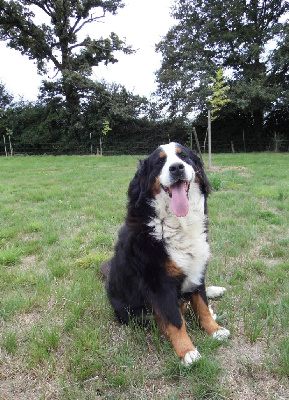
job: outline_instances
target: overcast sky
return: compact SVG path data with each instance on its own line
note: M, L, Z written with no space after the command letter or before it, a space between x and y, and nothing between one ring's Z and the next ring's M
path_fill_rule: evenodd
M116 16L107 15L101 22L96 22L90 25L90 34L92 38L107 37L112 30L121 38L126 38L126 42L138 51L132 55L118 54L119 63L107 66L101 65L95 68L92 77L93 81L104 79L109 82L121 83L129 90L137 94L149 96L156 88L154 72L160 67L161 54L155 53L155 44L159 42L173 24L173 20L170 16L170 10L173 0L124 0L126 6L118 11ZM17 101L22 97L26 100L36 100L40 83L44 77L37 75L37 69L33 62L19 52L8 48L4 42L0 42L0 80Z

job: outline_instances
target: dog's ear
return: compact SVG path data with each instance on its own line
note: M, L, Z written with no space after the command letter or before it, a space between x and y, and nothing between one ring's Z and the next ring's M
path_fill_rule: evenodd
M138 169L134 177L130 183L129 187L128 192L129 201L130 205L134 205L135 207L139 207L144 194L145 193L147 189L149 176L148 169L148 163L147 159L143 160L140 160Z
M201 190L204 195L207 196L211 193L211 186L205 172L204 167L204 166L201 160L193 150L190 150L190 155L193 162L196 168L196 175L200 183Z

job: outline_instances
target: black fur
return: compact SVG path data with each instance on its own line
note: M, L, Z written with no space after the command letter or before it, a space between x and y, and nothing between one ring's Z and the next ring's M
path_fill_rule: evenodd
M146 225L155 212L149 201L154 197L152 188L158 177L165 161L165 157L160 158L160 149L156 149L147 159L141 161L138 169L129 186L127 212L125 223L120 230L114 256L109 262L110 270L106 288L110 301L119 320L127 324L131 316L143 320L148 313L154 312L161 316L162 320L179 328L182 324L180 309L180 300L190 294L181 294L181 287L185 277L182 273L174 277L170 276L166 268L168 258L163 241L157 241L150 233L152 229ZM210 190L210 186L203 169L202 163L195 153L180 145L182 152L181 157L194 168L201 190L205 197L205 202ZM192 288L191 294L195 291L199 291L207 303L204 282L200 286Z

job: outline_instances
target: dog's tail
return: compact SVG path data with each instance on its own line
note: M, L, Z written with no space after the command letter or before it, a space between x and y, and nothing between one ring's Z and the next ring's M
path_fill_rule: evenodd
M99 268L101 273L103 274L106 279L108 279L111 267L111 260L110 260L106 262L101 264Z

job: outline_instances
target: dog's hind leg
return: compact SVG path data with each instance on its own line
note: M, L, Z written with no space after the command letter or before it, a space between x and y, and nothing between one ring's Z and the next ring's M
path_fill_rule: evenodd
M199 292L192 295L190 299L190 303L196 316L198 319L201 327L205 330L207 334L217 339L222 340L227 339L230 335L229 330L218 325L214 319L209 309L209 308L204 299Z

